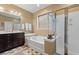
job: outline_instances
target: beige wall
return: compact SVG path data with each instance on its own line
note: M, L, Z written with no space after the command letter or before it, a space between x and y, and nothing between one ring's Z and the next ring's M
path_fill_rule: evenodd
M9 10L20 12L22 15L21 22L23 23L28 22L32 22L33 16L32 18L33 14L23 9L11 4L0 4L0 6L4 8L6 10L11 11Z
M33 18L33 14L23 9L16 6L12 4L0 4L0 7L3 7L5 9L3 10L9 11L13 10L12 11L20 12L22 14L21 17L21 23L28 23L26 22L32 23L33 21L32 22Z
M48 34L48 30L37 30L37 16L40 15L41 15L48 12L52 12L52 13L57 10L65 8L69 6L72 6L70 5L63 5L65 4L60 5L62 4L58 5L60 4L55 5L57 4L49 6L48 7L38 11L33 14L33 28L34 32L38 34L39 35L47 35Z
M39 35L47 35L48 34L48 30L37 30L37 16L40 15L44 14L48 12L50 12L54 13L54 11L64 8L69 7L67 6L72 6L70 5L69 5L65 4L67 5L63 4L55 4L47 7L34 13L31 13L23 9L11 4L0 4L0 7L1 5L4 9L9 11L10 10L16 11L21 13L22 14L21 23L27 23L25 22L33 23L33 32L37 33Z

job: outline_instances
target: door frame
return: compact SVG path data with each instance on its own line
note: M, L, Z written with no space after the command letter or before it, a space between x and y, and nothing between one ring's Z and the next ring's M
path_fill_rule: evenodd
M63 10L64 12L64 55L67 55L67 46L66 45L67 39L66 36L67 38L66 31L66 26L67 22L66 24L67 20L66 22L67 16L66 14L68 13L64 11L68 10L65 8L64 9L56 10L55 13L55 18L56 20L57 12ZM60 54L56 52L56 54L59 54L60 56ZM55 42L56 44L56 40L55 38ZM55 43L55 47L56 49L56 45ZM54 28L56 29L56 27ZM56 34L56 30L55 31ZM56 35L55 36L56 38Z

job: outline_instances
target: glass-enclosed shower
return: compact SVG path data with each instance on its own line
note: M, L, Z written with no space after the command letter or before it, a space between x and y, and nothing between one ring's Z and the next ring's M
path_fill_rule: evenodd
M70 55L79 55L79 45L78 47L79 43L79 6L78 5L76 6L71 8L67 8L56 11L56 33L55 31L56 35L56 53L58 54L65 55L63 54Z

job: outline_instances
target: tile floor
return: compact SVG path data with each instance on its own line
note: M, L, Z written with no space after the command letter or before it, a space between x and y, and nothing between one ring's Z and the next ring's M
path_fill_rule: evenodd
M25 46L21 46L16 48L15 48L2 53L0 53L0 55L48 55L45 53L40 53L35 51L31 48Z

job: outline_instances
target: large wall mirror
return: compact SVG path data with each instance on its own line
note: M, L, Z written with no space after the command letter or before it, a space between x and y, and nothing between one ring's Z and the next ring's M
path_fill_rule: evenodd
M25 23L21 23L21 16L14 15L10 14L6 15L4 12L4 14L0 13L0 31L5 31L9 32L14 31L21 31L28 32L32 32L32 23L27 23L29 22Z
M20 31L21 30L21 26L20 22L21 18L19 16L19 18L7 16L2 14L0 14L0 31Z

